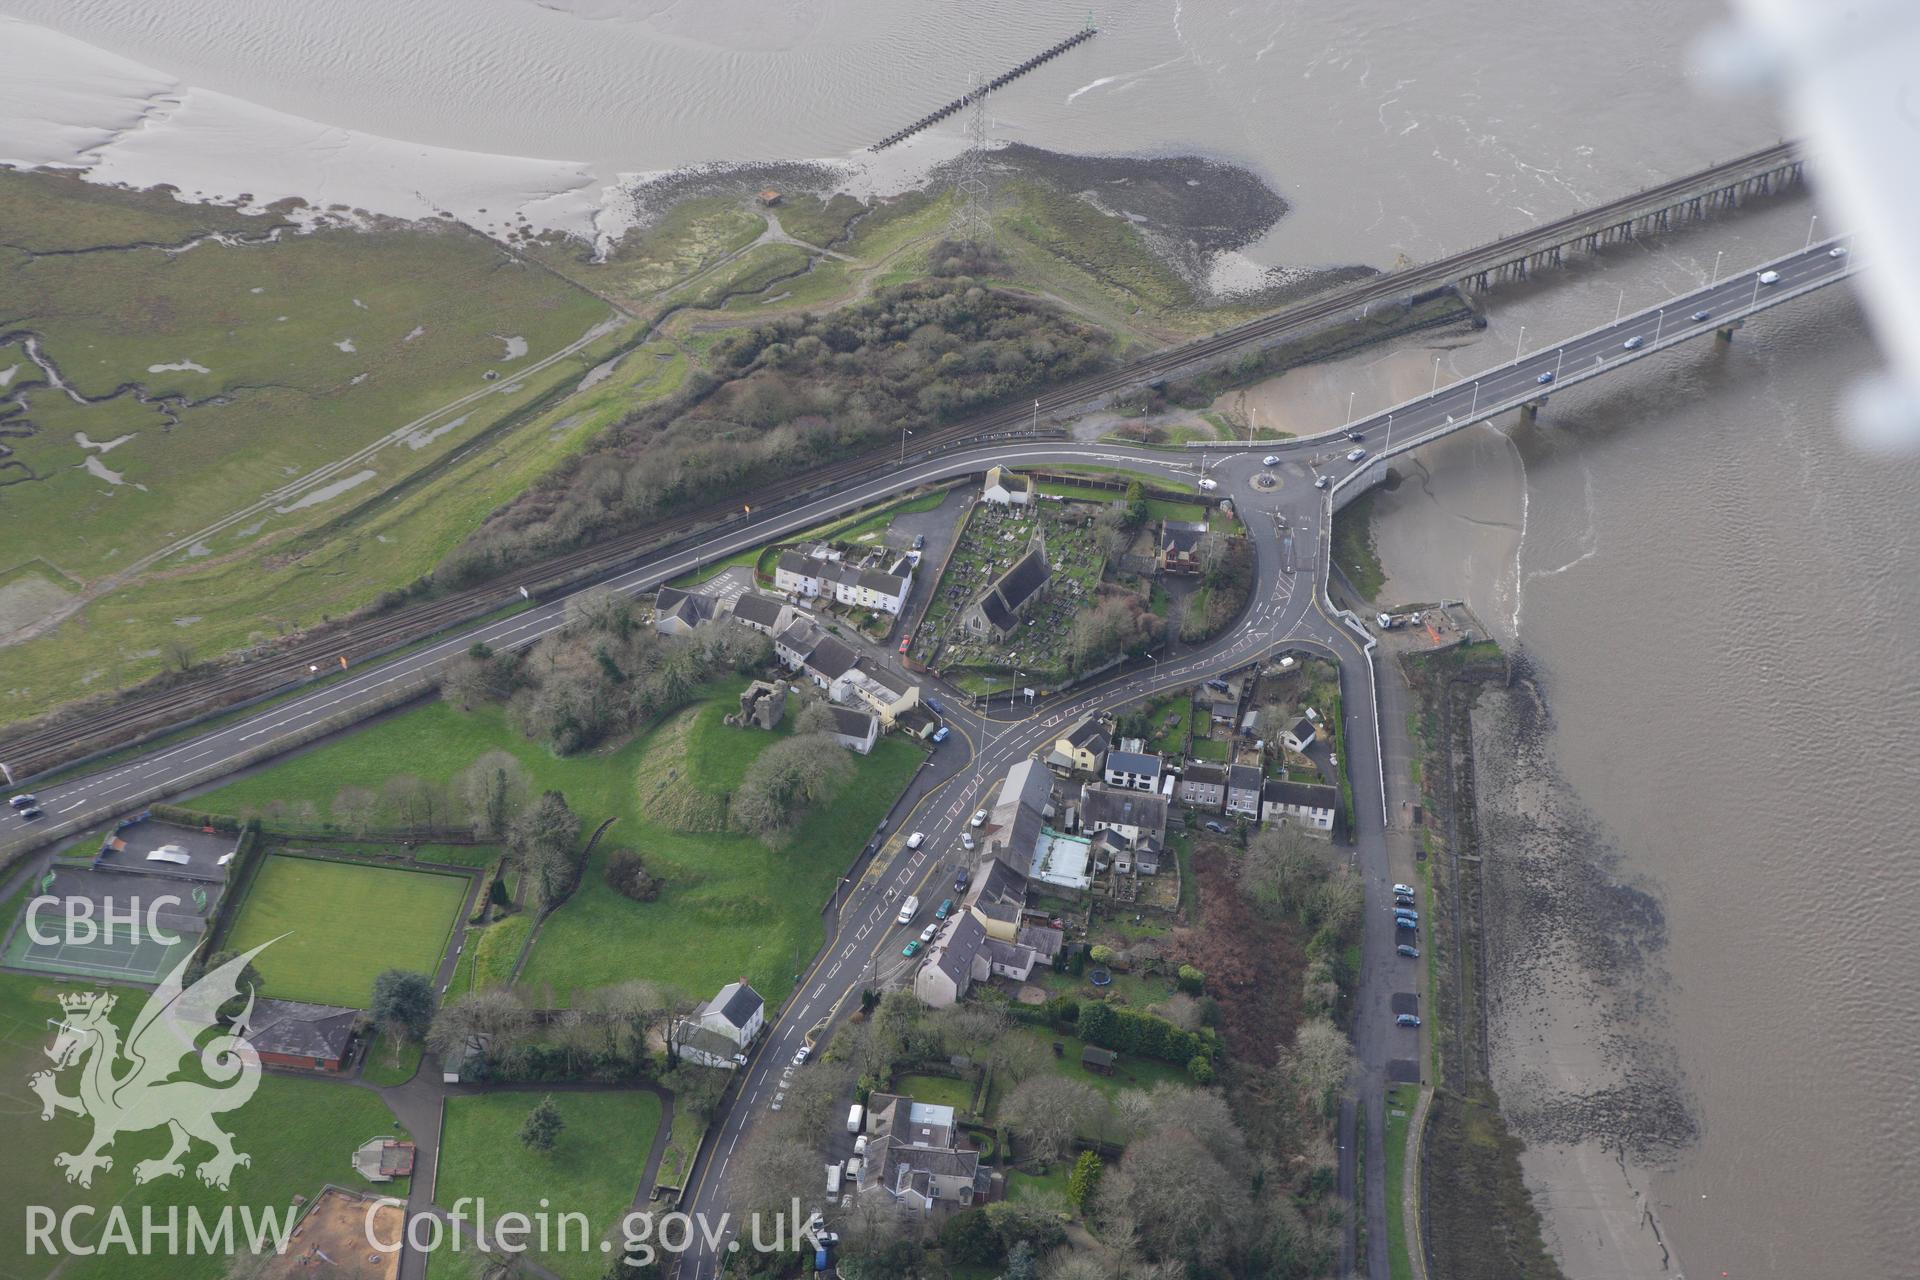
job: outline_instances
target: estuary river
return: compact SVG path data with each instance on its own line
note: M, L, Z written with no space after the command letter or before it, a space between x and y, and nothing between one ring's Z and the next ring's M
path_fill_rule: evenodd
M1572 1276L1882 1277L1913 1273L1920 1243L1915 1211L1920 971L1904 929L1920 918L1920 879L1911 863L1920 813L1920 462L1861 454L1836 427L1839 397L1877 358L1849 292L1839 288L1758 320L1729 347L1703 343L1555 398L1538 426L1483 428L1430 451L1378 508L1379 546L1400 599L1462 596L1528 664L1530 711L1487 732L1515 746L1493 786L1527 821L1493 833L1517 857L1547 849L1594 919L1556 919L1552 954L1515 949L1496 976L1498 1085L1536 1142L1526 1164ZM93 69L69 98L13 105L0 139L118 159L115 176L152 181L189 171L188 191L269 193L247 150L272 151L283 186L342 178L316 165L341 150L278 145L293 122L440 157L394 167L396 189L460 167L472 185L460 207L604 219L622 177L714 161L862 159L865 144L1081 26L1083 5L919 0L327 0L268 6L236 0L0 0L0 13L62 34L61 56ZM1780 128L1763 106L1701 98L1685 65L1688 40L1722 12L1711 0L1405 3L1401 0L1122 0L1096 10L1101 36L994 97L994 136L1066 151L1196 151L1251 166L1291 202L1294 212L1246 254L1253 263L1305 266L1427 258L1772 140ZM1800 200L1491 300L1491 328L1476 338L1382 353L1281 380L1257 393L1274 419L1304 429L1427 389L1434 370L1464 374L1707 276L1800 246L1813 207ZM953 126L892 153L867 181L898 184L955 147ZM376 166L361 165L350 200L381 208Z

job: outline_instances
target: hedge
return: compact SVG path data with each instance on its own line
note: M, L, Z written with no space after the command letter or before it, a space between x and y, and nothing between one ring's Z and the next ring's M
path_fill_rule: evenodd
M1156 1015L1100 1003L1088 1003L1080 1008L1077 1033L1088 1043L1185 1067L1196 1057L1214 1058L1218 1052L1218 1035L1210 1028L1189 1032Z

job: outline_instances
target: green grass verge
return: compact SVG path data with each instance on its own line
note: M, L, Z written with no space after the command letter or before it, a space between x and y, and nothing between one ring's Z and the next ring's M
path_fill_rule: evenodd
M660 1122L660 1099L648 1092L562 1092L551 1095L566 1123L552 1152L529 1151L517 1138L521 1124L544 1095L533 1091L450 1097L446 1103L435 1201L450 1206L464 1197L485 1198L490 1218L510 1211L539 1215L545 1203L550 1214L583 1213L589 1226L582 1243L578 1226L567 1228L566 1250L528 1251L527 1257L566 1280L599 1280L607 1261L597 1245L629 1208ZM428 1276L433 1280L450 1280L467 1275L464 1257L444 1251L429 1255ZM561 1227L555 1220L556 1247Z
M901 1077L895 1081L893 1092L910 1097L916 1102L953 1107L957 1112L966 1113L972 1109L974 1089L970 1081L944 1076L914 1074Z
M1358 593L1369 602L1375 602L1385 584L1385 574L1374 546L1372 522L1372 512L1376 490L1363 495L1335 514L1331 558Z
M389 967L436 974L454 921L467 891L467 881L451 876L275 854L260 866L224 945L239 952L276 939L254 961L267 996L364 1009L375 977Z
M682 1188L707 1127L689 1108L676 1105L668 1139L655 1180L655 1187Z
M1405 1163L1408 1151L1411 1116L1419 1096L1419 1086L1401 1083L1388 1089L1386 1101L1385 1148L1385 1176L1387 1204L1389 1265L1393 1280L1411 1280L1414 1273L1408 1250L1408 1231L1403 1198Z

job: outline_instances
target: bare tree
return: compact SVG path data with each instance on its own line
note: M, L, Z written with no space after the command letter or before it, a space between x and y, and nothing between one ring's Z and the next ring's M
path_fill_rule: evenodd
M510 990L503 988L488 988L462 996L443 1006L433 1022L427 1038L428 1047L445 1062L458 1062L472 1038L483 1037L488 1045L490 1056L497 1057L522 1043L532 1028L532 1014Z
M378 802L375 793L367 787L351 786L342 787L336 794L331 805L332 816L338 825L356 835L364 835L370 827Z
M1330 1115L1352 1070L1354 1061L1350 1042L1345 1034L1330 1020L1322 1018L1302 1023L1296 1031L1293 1044L1284 1054L1284 1058L1304 1095L1325 1115Z
M165 662L171 669L183 673L192 669L195 664L195 652L191 643L183 639L171 639L162 646Z
M1179 1129L1162 1129L1130 1144L1121 1163L1102 1180L1100 1199L1102 1213L1132 1226L1138 1245L1152 1258L1185 1260L1209 1269L1218 1268L1232 1253L1248 1222L1250 1205L1245 1181L1228 1172L1195 1135Z
M743 1219L758 1211L767 1222L777 1213L791 1213L791 1201L797 1196L803 1205L815 1202L822 1188L824 1163L817 1148L799 1136L791 1125L762 1124L748 1131L751 1136L732 1166L740 1171L735 1191L737 1211Z
M1291 915L1299 912L1330 871L1326 844L1293 825L1283 824L1260 831L1249 843L1242 862L1239 880L1240 891L1253 905L1269 912Z
M511 753L496 749L483 754L460 775L459 788L476 832L484 837L496 837L504 835L510 822L524 804L530 788L530 780L524 767Z
M1078 1135L1097 1132L1107 1112L1106 1098L1098 1089L1081 1081L1051 1075L1034 1077L1020 1084L1007 1098L1000 1111L1002 1122L1025 1144L1026 1152L1035 1159L1051 1165L1071 1150Z
M381 807L393 816L405 830L411 833L417 830L423 804L423 784L417 776L404 774L391 777L383 784L381 792Z

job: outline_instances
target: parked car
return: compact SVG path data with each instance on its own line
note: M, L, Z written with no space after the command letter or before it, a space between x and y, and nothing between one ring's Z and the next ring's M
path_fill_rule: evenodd
M973 836L970 832L964 832L960 835L963 848L969 851L975 850L976 842Z
M1346 453L1346 458L1349 462L1353 462L1357 463L1366 457L1366 450L1363 448L1356 448Z
M1405 894L1410 895L1416 892L1412 886L1402 883L1395 883L1392 887L1392 891L1396 894Z
M925 534L916 534L913 539L911 545L911 549L916 550L924 549L926 542Z
M1396 917L1395 923L1397 928L1408 931L1417 931L1418 925L1416 921L1408 919L1405 917Z
M808 1060L811 1051L809 1046L803 1045L794 1053L792 1060L792 1066L797 1067L802 1065Z
M939 921L935 921L924 928L919 939L923 943L930 943L938 933L941 926Z
M978 828L984 824L987 818L988 814L987 810L983 808L975 811L968 825L974 828Z
M936 745L944 742L950 735L951 731L949 727L943 725L932 736L931 741Z
M1408 944L1399 944L1396 949L1399 955L1410 958L1420 958L1420 952L1419 948Z
M961 868L956 873L954 879L954 888L957 893L961 893L966 890L970 882L970 874L967 869Z
M1207 687L1218 692L1226 692L1230 688L1229 684L1225 679L1219 678L1210 678L1205 682Z
M1711 319L1713 312L1708 309L1701 309L1691 314L1690 319L1696 323L1702 322Z
M954 905L953 898L945 898L937 907L934 914L936 920L946 920L951 913Z
M1412 895L1395 894L1395 902L1397 906L1412 907L1416 906L1416 898Z
M1759 284L1769 286L1776 284L1780 280L1779 272L1772 270L1760 272L1758 279Z
M1325 490L1332 484L1331 476L1323 475L1315 477L1314 486L1316 489Z
M1541 373L1535 380L1538 385L1544 385L1552 383L1555 375L1552 371Z
M946 714L943 706L934 698L929 697L924 699L924 704L937 715L943 716Z
M9 801L9 806L15 810L22 810L34 806L37 798L31 793L23 793L12 797Z
M923 944L920 939L916 938L908 941L903 948L902 953L904 957L910 958L916 955L921 949Z
M920 848L925 840L924 832L916 831L910 834L906 843L906 847L911 850L916 850Z
M1417 1028L1422 1024L1419 1016L1407 1013L1403 1013L1396 1016L1396 1024L1401 1027Z
M1268 454L1262 458L1262 465L1268 467L1276 466L1280 464L1281 460L1279 456L1275 454Z
M1625 350L1636 350L1645 345L1645 339L1643 335L1633 335L1624 341L1622 345Z
M1223 824L1216 820L1208 820L1203 824L1207 830L1215 834L1222 835L1227 834L1227 829Z
M1419 918L1418 912L1410 908L1400 907L1395 907L1395 915L1397 919L1406 919L1411 920L1417 923Z

